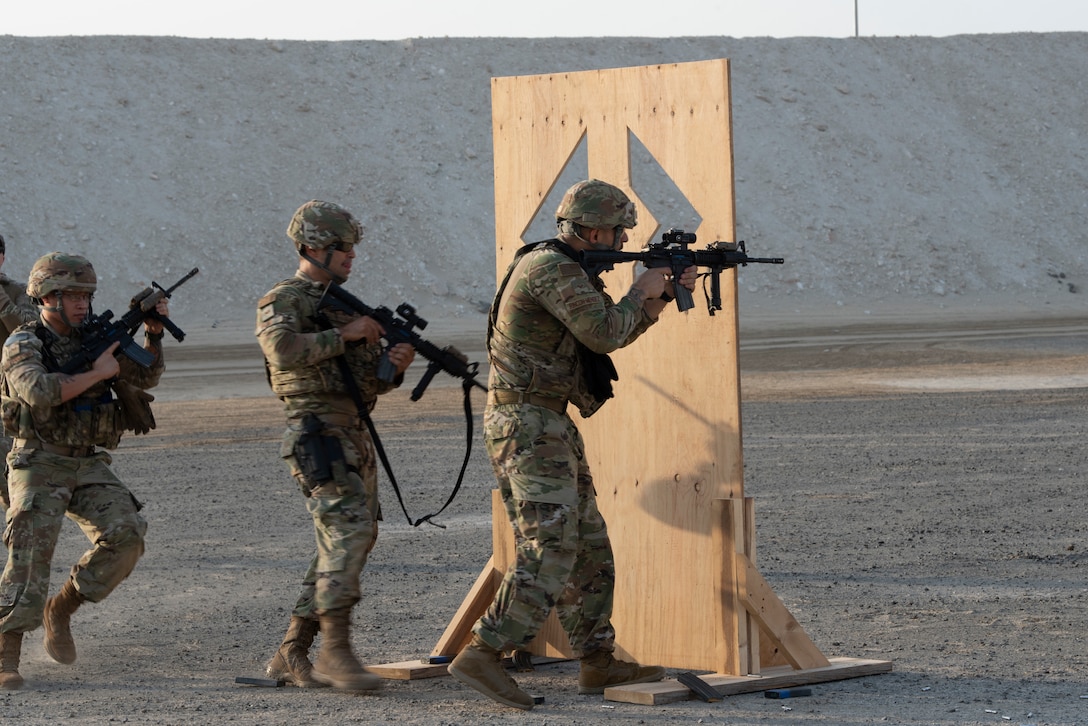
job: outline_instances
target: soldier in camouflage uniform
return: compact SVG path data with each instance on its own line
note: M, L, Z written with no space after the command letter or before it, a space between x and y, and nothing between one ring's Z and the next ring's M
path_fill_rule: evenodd
M660 680L665 669L621 661L613 657L615 634L610 621L615 576L613 558L605 523L598 509L581 437L567 411L568 401L578 407L583 417L593 414L612 393L592 385L590 373L603 364L614 373L605 354L631 343L658 319L673 285L667 270L651 269L641 274L617 304L606 294L599 276L582 268L577 253L582 250L620 250L627 239L626 230L636 225L635 208L626 195L613 185L593 179L574 184L566 193L557 210L558 238L521 249L492 304L488 340L490 368L489 395L484 414L484 438L516 541L516 556L486 614L476 623L472 640L451 663L448 671L459 680L503 704L529 711L534 702L501 667L501 652L525 648L536 635L553 606L569 638L570 647L580 658L579 694L602 693L607 686ZM692 290L696 271L692 266L677 282Z
M0 271L0 335L5 340L19 325L38 319L38 310L25 292L25 285L13 280ZM0 463L0 507L6 509L8 502L6 457L11 448L11 438L0 431L0 455L6 460ZM0 268L4 264L6 253L6 242L0 234Z
M153 398L143 390L157 385L164 369L162 350L163 322L147 319L144 348L155 356L149 369L115 356L116 343L94 361L89 370L70 374L60 368L81 352L81 326L89 314L97 277L86 258L52 252L35 262L25 291L40 307L40 320L20 326L5 342L0 367L3 374L1 408L4 428L13 438L13 448L8 456L10 500L6 522L7 563L0 581L0 688L20 688L23 682L18 669L23 634L43 624L45 650L55 661L69 665L77 659L69 618L83 602L101 602L130 574L143 553L146 522L139 513L141 505L110 469L111 456L101 449L116 449L124 430L135 430L132 417L112 391L126 385L126 397L136 390L145 404ZM76 564L58 594L47 600L52 554L65 516L77 523L93 545ZM165 297L155 309L161 316L169 315Z
M299 207L286 230L300 258L295 276L276 285L259 301L256 334L266 360L271 386L286 407L287 425L280 453L303 494L316 531L317 550L304 577L285 638L266 668L269 676L302 687L332 686L356 692L380 688L380 679L366 671L353 653L350 640L351 611L360 598L360 576L376 539L380 516L375 450L354 399L372 410L377 396L399 385L415 351L409 344L399 344L385 352L397 371L392 383L376 377L384 328L374 319L328 310L319 313L316 306L328 282L345 283L363 232L358 222L348 211L335 204L314 200ZM323 640L318 659L312 665L307 654L319 631Z
M15 328L25 323L36 320L38 316L37 308L26 294L25 290L26 286L11 279L4 273L0 271L0 334L5 340ZM0 267L3 266L6 256L6 244L4 238L0 234Z

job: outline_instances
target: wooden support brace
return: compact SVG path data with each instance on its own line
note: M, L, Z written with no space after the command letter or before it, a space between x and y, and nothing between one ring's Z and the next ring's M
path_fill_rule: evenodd
M485 612L495 595L502 575L495 567L495 555L491 556L453 618L432 651L431 655L455 656L471 639L473 626L481 614Z
M807 669L827 667L829 662L812 641L746 555L737 553L736 558L737 588L746 610L759 624L762 632L779 645L781 654L796 669Z

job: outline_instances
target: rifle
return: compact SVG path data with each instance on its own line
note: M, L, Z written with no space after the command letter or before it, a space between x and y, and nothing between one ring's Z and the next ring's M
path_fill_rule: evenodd
M392 382L396 374L395 366L388 360L388 348L400 343L409 343L415 350L429 361L427 369L410 396L412 401L418 401L434 377L440 370L463 380L465 386L475 386L487 392L487 387L475 379L478 374L478 362L468 362L467 357L452 345L441 348L421 337L413 328L426 329L427 321L416 314L416 309L408 303L401 303L394 312L383 306L373 309L334 282L329 282L318 304L318 310L328 307L373 318L381 324L385 331L384 337L388 344L380 359L377 374L380 380Z
M720 275L723 270L753 263L784 264L784 258L756 258L748 256L744 241L734 242L715 241L702 250L691 250L687 247L697 241L696 234L677 229L670 229L663 233L661 243L650 243L642 252L630 253L611 251L586 250L581 252L583 266L594 275L612 268L614 263L640 261L648 268L671 267L674 280L678 280L685 269L691 266L709 268L710 272L702 274L711 278L711 292L708 296L708 308L711 316L715 310L721 310ZM682 312L694 307L691 291L676 283L675 296L678 309Z
M97 316L91 315L82 323L82 346L80 351L61 368L62 373L74 374L92 366L95 360L115 342L120 343L115 354L124 355L144 368L149 368L155 359L154 355L136 342L133 337L139 326L148 319L159 320L177 341L182 341L186 334L168 318L159 315L155 308L160 300L171 297L171 293L198 273L198 268L194 268L169 288L165 289L155 282L132 298L129 309L119 320L113 321L113 311L107 310Z
M359 391L351 381L351 374L344 357L340 357L341 372L356 403L360 417L366 425L377 453L408 522L413 526L426 522L441 528L445 526L434 522L433 518L443 512L453 500L461 487L471 453L472 433L472 420L470 389L474 386L487 392L487 387L476 380L478 364L468 362L466 356L452 346L439 348L416 333L413 328L426 329L427 321L417 315L415 307L403 302L394 312L385 307L371 308L331 280L318 303L318 312L327 307L372 318L382 325L387 346L381 355L376 375L381 381L392 382L396 375L396 367L388 360L388 349L399 343L405 342L430 361L425 373L411 394L411 401L418 401L439 369L462 380L462 384L466 422L466 451L456 483L443 506L435 512L414 520L408 513L400 489L373 422L359 395Z

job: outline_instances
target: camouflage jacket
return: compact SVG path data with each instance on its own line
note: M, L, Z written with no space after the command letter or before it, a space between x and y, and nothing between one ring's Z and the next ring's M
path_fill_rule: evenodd
M16 282L0 271L0 333L5 340L16 328L25 323L37 320L38 316L37 307L25 293L25 284Z
M69 335L59 335L43 321L39 320L18 327L5 342L0 364L3 379L0 383L0 401L5 429L9 435L25 438L37 438L47 443L75 447L101 446L115 449L126 426L121 404L113 397L110 381L100 381L69 401L61 402L61 380L65 375L57 370L81 351L82 334L79 328L73 329ZM153 342L148 349L156 352L154 363L146 369L127 358L121 356L119 379L140 389L149 389L157 385L165 368L160 342Z
M577 341L597 353L609 353L632 342L654 323L637 299L626 295L616 304L604 290L604 283L597 277L592 277L574 260L553 244L541 244L515 259L505 286L493 307L488 347L490 367L489 388L493 392L507 390L568 400L578 406L583 416L591 415L602 404L587 393L577 350Z
M272 390L284 401L288 419L297 419L306 413L357 416L358 411L343 378L337 358L344 355L364 404L371 410L377 396L394 388L398 384L381 381L375 376L383 346L378 342L362 345L346 344L336 327L356 317L330 308L319 315L317 308L324 286L299 271L293 278L278 283L258 303L256 334L265 358Z

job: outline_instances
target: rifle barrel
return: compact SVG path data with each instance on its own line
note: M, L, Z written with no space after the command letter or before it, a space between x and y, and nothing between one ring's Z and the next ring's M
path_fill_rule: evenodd
M170 297L171 293L190 279L199 273L199 268L195 267L177 282L168 289L163 292L166 297Z

